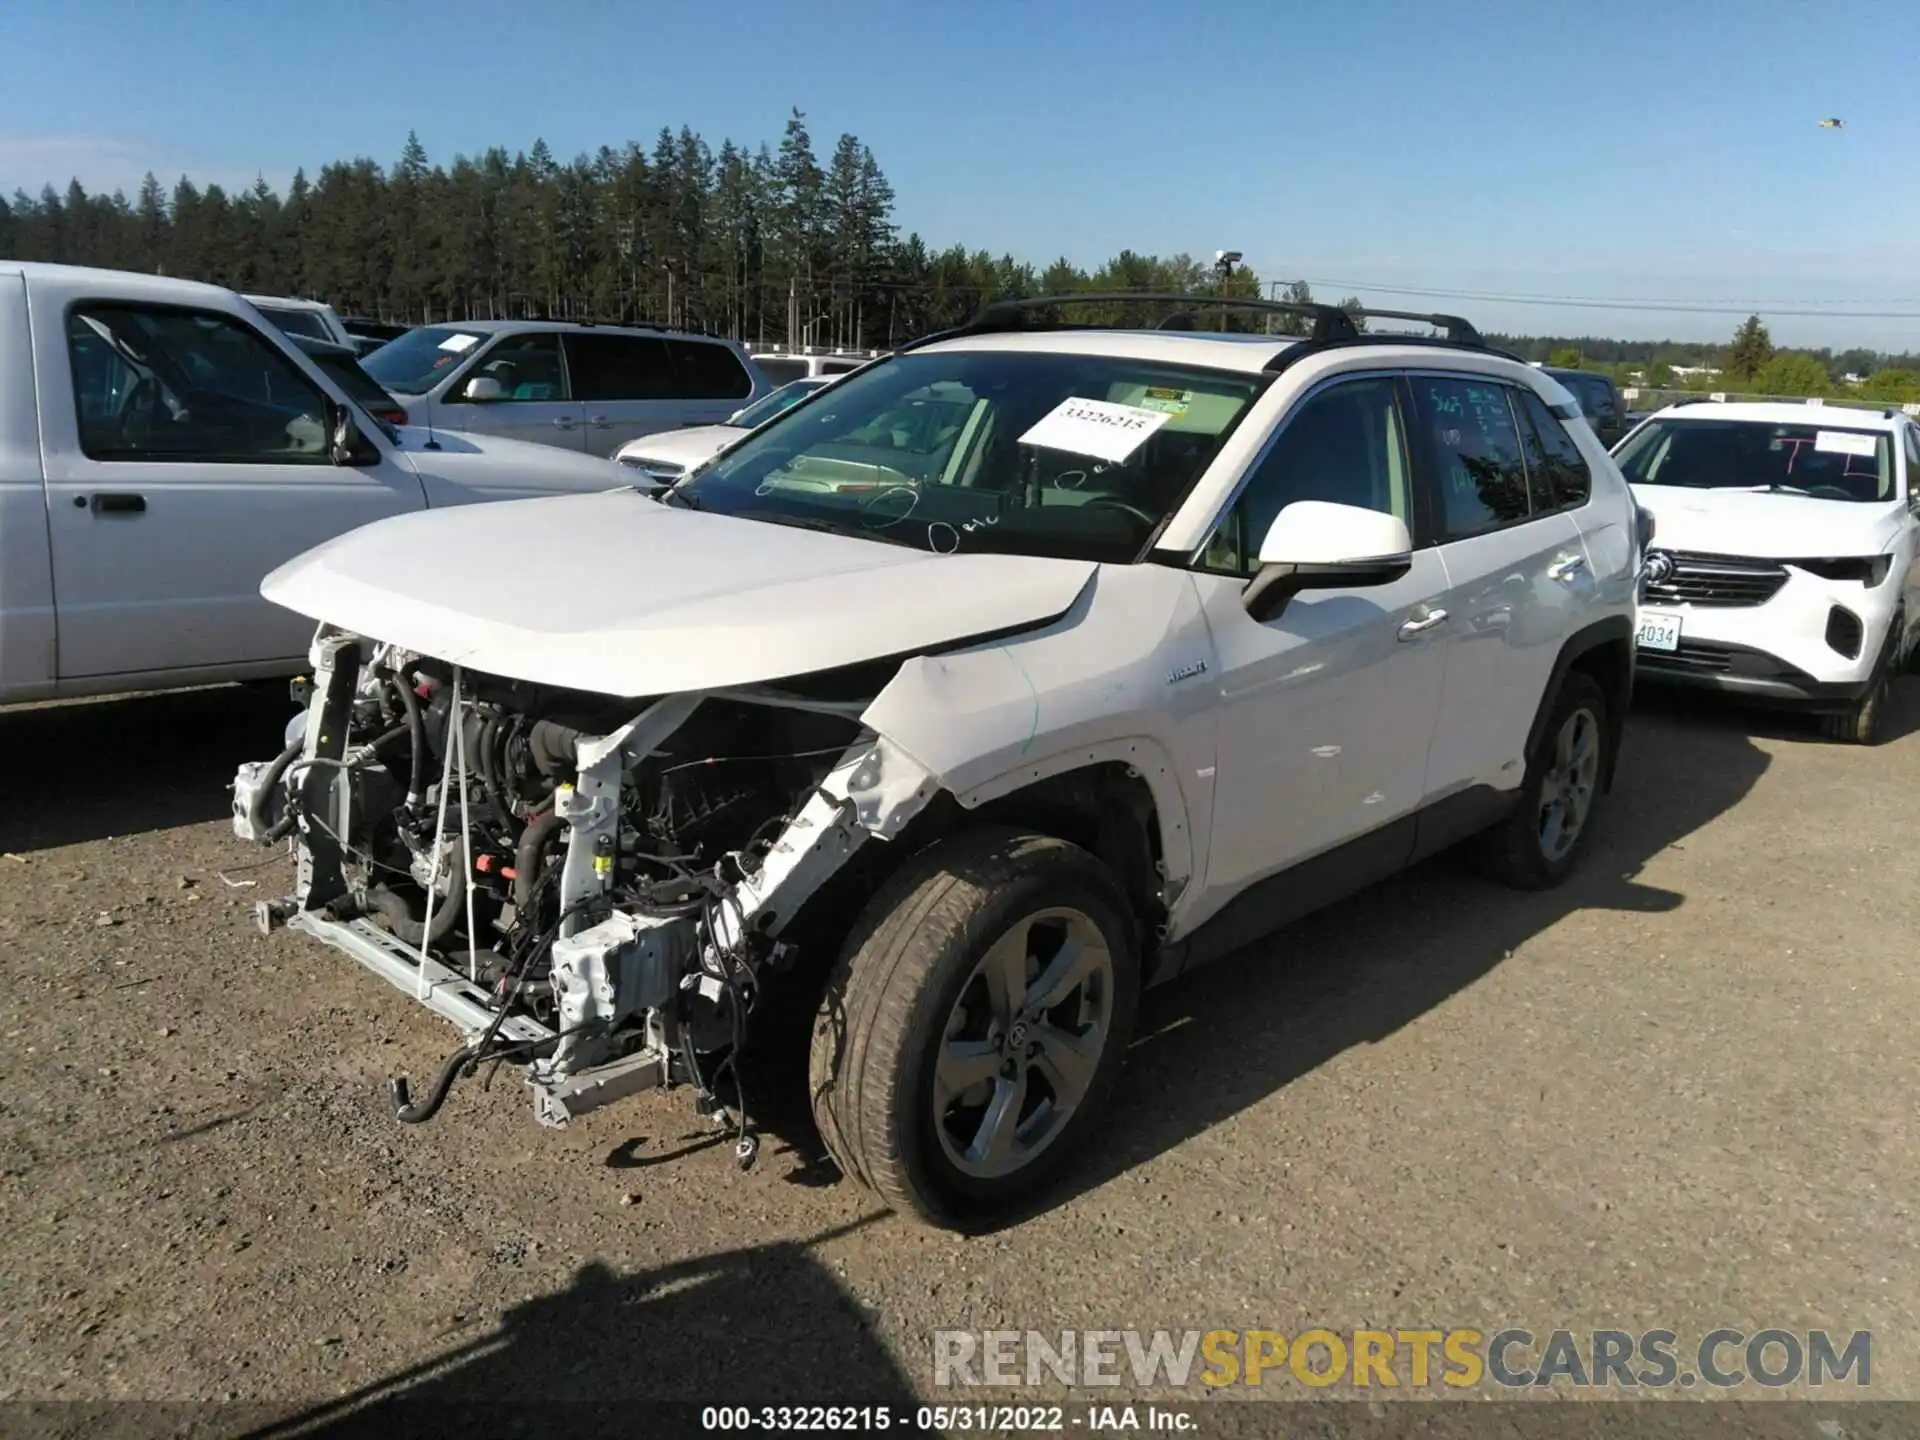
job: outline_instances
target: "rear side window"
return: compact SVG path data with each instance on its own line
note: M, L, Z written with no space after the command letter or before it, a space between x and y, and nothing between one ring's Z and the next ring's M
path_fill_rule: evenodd
M1437 492L1435 510L1442 538L1454 541L1527 519L1530 509L1525 465L1509 387L1494 381L1463 377L1415 376L1413 380L1418 427L1431 459L1432 476Z
M591 333L568 335L567 348L576 398L588 401L616 401L659 400L673 397L677 391L673 367L665 342L650 337Z
M322 340L334 339L319 312L268 307L258 307L279 328L287 334Z
M676 397L690 399L742 399L753 391L752 378L728 347L710 342L687 340L667 340L665 344L672 357L677 374Z
M189 310L104 303L78 305L68 314L67 331L82 452L93 460L328 464L326 398L262 336L229 316Z
M808 368L805 360L755 357L755 365L771 385L779 386L808 376Z
M1606 381L1597 377L1576 377L1575 395L1582 409L1591 418L1612 418L1616 411L1612 389Z
M1524 427L1532 507L1536 511L1577 508L1587 503L1591 494L1591 473L1574 439L1538 396L1529 391L1521 399L1530 427Z

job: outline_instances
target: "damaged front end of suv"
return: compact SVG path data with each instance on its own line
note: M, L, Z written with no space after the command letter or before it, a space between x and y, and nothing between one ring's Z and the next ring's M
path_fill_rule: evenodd
M758 686L632 701L485 674L326 627L313 645L310 696L278 758L243 766L234 785L234 830L257 843L293 839L298 865L295 892L256 910L263 930L286 926L329 943L457 1025L466 1037L422 1098L394 1081L395 1111L409 1123L431 1118L458 1078L493 1060L523 1064L539 1121L554 1126L611 1100L658 1085L692 1084L707 1111L740 1123L739 1162L754 1156L744 1115L728 1115L718 1083L773 972L783 964L787 926L868 841L896 836L938 790L931 775L859 719L870 696Z

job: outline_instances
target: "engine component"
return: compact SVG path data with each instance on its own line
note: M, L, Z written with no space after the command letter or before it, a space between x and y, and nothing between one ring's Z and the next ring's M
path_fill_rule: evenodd
M395 1089L396 1111L411 1124L433 1116L454 1081L494 1059L524 1065L539 1120L550 1125L639 1089L684 1080L739 1124L743 1164L752 1160L744 1100L713 1093L732 1068L762 994L765 968L791 946L777 938L811 897L869 837L891 837L933 794L930 774L859 723L859 705L752 691L667 695L644 705L487 676L354 637L325 632L314 642L312 703L276 759L242 767L234 783L234 828L244 838L269 841L297 828L298 887L274 919L326 941L459 1025L466 1040L423 1098Z
M681 918L658 920L617 911L604 920L554 941L551 951L551 981L558 1003L561 1029L570 1030L586 1025L592 1017L617 1018L668 1004L674 999L678 977L697 957L698 941L694 920Z

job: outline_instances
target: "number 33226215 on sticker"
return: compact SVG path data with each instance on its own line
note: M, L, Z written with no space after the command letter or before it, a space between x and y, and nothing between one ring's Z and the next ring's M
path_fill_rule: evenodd
M1116 464L1123 462L1174 416L1165 412L1078 397L1068 397L1018 438L1022 444L1084 455Z

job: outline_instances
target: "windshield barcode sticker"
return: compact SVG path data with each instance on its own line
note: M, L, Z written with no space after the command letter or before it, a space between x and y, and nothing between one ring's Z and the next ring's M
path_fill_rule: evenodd
M440 343L439 349L456 353L463 353L477 344L480 337L476 335L463 333L451 335Z
M1169 414L1121 404L1070 396L1021 436L1019 443L1093 457L1112 463L1122 463L1173 416Z

